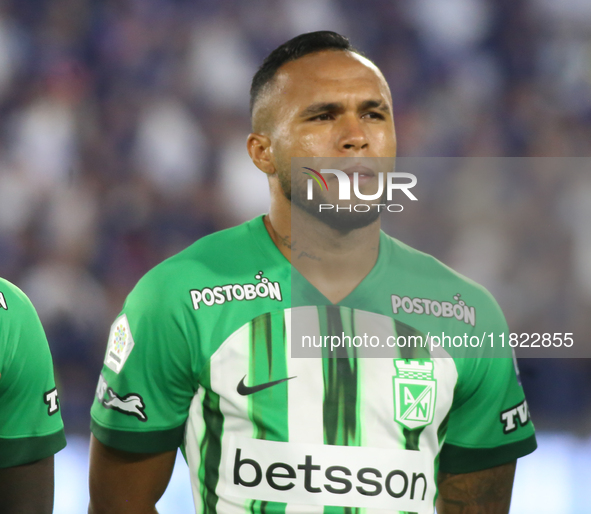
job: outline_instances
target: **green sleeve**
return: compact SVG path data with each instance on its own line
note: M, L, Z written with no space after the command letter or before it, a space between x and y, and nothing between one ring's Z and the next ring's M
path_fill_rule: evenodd
M502 351L507 357L479 358L463 358L455 359L458 375L453 404L450 413L446 439L440 455L440 471L452 473L465 473L489 468L507 463L534 451L537 447L533 425L519 378L517 364L509 346ZM476 328L479 333L494 331L496 337L501 333L505 333L508 342L508 330L506 322L499 307L491 297L492 307L488 310L488 314Z
M60 406L55 385L52 360L46 337L34 307L22 291L0 278L0 468L15 466L42 459L52 455L64 448L66 444L60 412Z
M165 282L154 281L149 273L136 287L128 297L121 313L111 327L103 366L91 411L91 431L103 444L126 451L152 453L174 450L182 443L185 425L191 402L197 388L192 369L188 337L196 337L196 333L188 336L185 322L187 314L181 295L171 291Z

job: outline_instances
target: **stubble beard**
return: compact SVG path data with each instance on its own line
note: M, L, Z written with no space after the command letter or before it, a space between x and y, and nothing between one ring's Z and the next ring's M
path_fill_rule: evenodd
M317 197L313 200L308 200L303 187L301 188L292 189L292 184L291 177L286 174L278 174L281 188L286 199L294 206L300 209L339 233L345 235L354 230L363 228L373 223L379 218L380 214L377 206L369 204L364 205L370 205L370 209L365 212L358 212L353 210L356 204L351 204L351 211L343 209L325 209L320 211L319 207L321 203L330 203L327 199ZM386 192L375 204L386 204Z

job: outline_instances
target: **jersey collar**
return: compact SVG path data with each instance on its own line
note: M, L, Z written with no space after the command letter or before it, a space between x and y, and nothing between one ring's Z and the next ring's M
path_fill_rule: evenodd
M271 259L274 264L284 267L289 267L291 271L291 298L292 306L317 305L334 305L320 291L307 281L303 275L292 265L276 246L267 230L263 219L265 215L260 215L249 222L252 234L259 247L266 257ZM388 236L380 230L380 237L378 257L372 269L353 291L346 297L335 305L338 305L361 309L365 306L372 304L376 293L376 284L381 284L386 277L387 266L392 250Z

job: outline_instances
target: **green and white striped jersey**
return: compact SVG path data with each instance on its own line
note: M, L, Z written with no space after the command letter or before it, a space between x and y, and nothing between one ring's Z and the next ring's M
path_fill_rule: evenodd
M0 469L26 464L51 456L64 448L66 444L58 397L54 379L52 359L46 337L34 307L22 291L4 279L0 279Z
M389 358L361 358L356 343L332 352L323 344L333 336L360 342L363 334L380 338L414 338L429 334L470 337L484 333L507 333L507 326L498 305L486 290L433 259L381 233L379 257L371 272L348 297L335 306L302 279L274 245L260 217L237 227L208 236L153 269L136 285L112 327L92 413L91 430L103 444L126 451L163 452L182 446L190 469L196 513L309 513L434 512L437 471L457 473L474 471L507 463L536 449L534 431L512 358L437 358L425 348L397 348ZM309 358L295 357L294 345L307 345Z

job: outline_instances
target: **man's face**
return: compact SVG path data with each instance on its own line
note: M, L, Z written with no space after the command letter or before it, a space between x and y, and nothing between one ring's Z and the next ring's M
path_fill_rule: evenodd
M392 163L396 153L396 142L390 93L384 78L374 65L359 55L343 51L325 51L306 56L286 64L279 70L267 97L268 126L274 163L283 193L293 204L343 232L369 224L377 219L378 213L375 208L366 213L319 211L319 203L341 204L378 203L384 202L358 200L354 195L351 201L339 202L337 195L338 189L336 176L329 174L323 175L328 184L328 191L315 190L313 202L306 198L308 176L303 173L291 174L291 157L322 158L310 161L313 168L336 168L346 171L356 165L370 166L374 174L359 172L360 193L373 195L378 189L378 171L386 172L392 169L379 169L386 162ZM389 157L393 159L365 159L365 158Z

